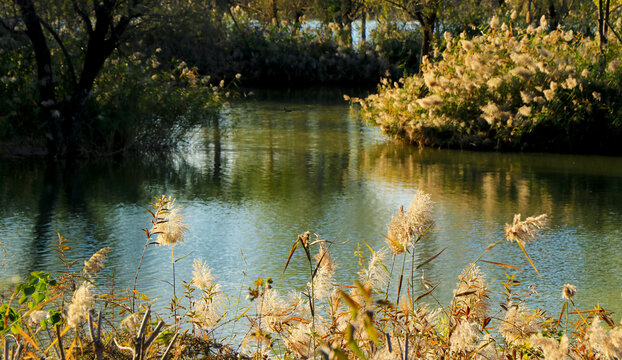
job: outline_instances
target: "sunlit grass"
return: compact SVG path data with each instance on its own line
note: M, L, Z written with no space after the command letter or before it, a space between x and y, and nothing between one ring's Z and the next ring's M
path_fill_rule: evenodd
M496 16L480 35L470 38L463 33L458 36L447 33L435 53L424 61L421 74L405 77L396 82L383 79L377 93L363 99L352 99L362 107L361 116L372 124L379 125L385 134L422 146L489 149L535 150L587 152L615 151L614 141L622 136L618 100L622 91L622 74L619 57L622 49L618 40L612 37L605 51L601 53L599 41L561 28L549 31L547 20L543 16L538 26L531 25L524 30L511 21L502 23Z
M580 289L570 284L559 286L559 314L550 315L541 309L530 308L530 297L536 291L518 280L517 274L526 271L515 266L486 260L487 256L501 246L519 246L537 273L537 265L527 256L529 244L538 240L541 232L546 231L547 217L543 215L523 219L517 214L511 224L506 224L504 236L488 246L482 254L463 254L474 260L460 273L451 300L444 304L435 295L438 284L429 280L422 271L432 262L443 261L444 249L426 259L416 259L415 250L434 232L433 203L429 195L418 191L408 209L400 208L387 226L386 245L380 249L367 248L370 255L367 263L362 262L355 284L337 284L334 277L339 268L337 259L331 256L331 248L340 244L306 232L293 241L289 254L282 254L283 275L288 276L295 252L303 252L309 281L303 290L282 294L272 287L273 279L258 279L249 285L247 298L225 293L205 262L195 258L191 280L182 282L183 294L173 296L167 313L156 314L151 309L154 300L136 290L140 271L131 290L117 289L110 280L108 288L98 287L96 280L105 264L108 248L99 249L89 260L66 259L69 241L60 236L55 248L65 269L57 274L35 272L16 286L3 292L0 327L6 359L36 358L57 359L128 359L267 358L392 359L445 358L510 359L619 358L622 354L622 327L613 323L610 314L598 306L587 310L576 309L574 298L580 296ZM170 197L161 196L150 206L151 225L145 229L145 249L155 246L152 251L169 251L157 245L167 244L171 247L183 239L187 228L183 223L183 214ZM491 290L480 267L481 262L507 270L499 306L490 302ZM179 260L173 253L171 271ZM175 277L168 285L177 288Z

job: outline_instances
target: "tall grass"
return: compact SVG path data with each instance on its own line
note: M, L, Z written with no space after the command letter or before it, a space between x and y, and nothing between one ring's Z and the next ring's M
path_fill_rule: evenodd
M515 266L486 260L486 256L501 246L518 246L537 273L537 265L528 257L529 244L538 240L547 225L547 215L522 218L518 214L506 225L504 237L489 245L482 254L464 254L474 259L459 276L451 299L445 304L434 295L438 284L426 278L423 271L431 262L442 261L444 249L427 259L417 260L415 250L434 232L433 203L429 195L418 191L408 209L400 208L387 226L386 245L380 249L369 248L369 262L362 263L355 284L337 284L333 278L339 266L329 251L336 243L306 232L296 238L288 255L283 254L283 274L287 275L296 252L303 252L309 280L304 290L283 295L273 288L271 279L257 279L248 289L247 300L224 293L205 261L194 259L192 280L182 282L183 296L172 298L169 315L154 313L151 308L153 301L137 290L138 271L133 289L119 290L111 280L108 288L100 288L96 280L105 264L108 248L100 249L89 259L81 262L65 258L70 243L60 236L55 248L65 270L54 275L44 272L35 272L2 295L0 330L5 359L129 359L264 358L393 359L443 358L462 359L606 359L622 357L622 326L614 323L609 313L600 307L578 310L573 300L581 291L571 284L560 285L559 314L550 315L540 309L530 309L530 297L534 292L519 281L515 274L526 271ZM161 196L152 204L150 225L146 230L145 257L152 251L166 251L156 244L173 246L183 240L186 231L181 210L170 197ZM484 263L505 268L507 272L499 307L491 304L491 290L480 267ZM232 326L244 329L241 340L234 340L235 332L223 331ZM181 259L172 256L173 265Z
M362 106L362 117L373 124L379 125L387 135L422 146L508 150L535 150L585 152L620 152L616 145L622 134L620 104L622 89L622 70L619 59L622 49L620 42L612 36L605 51L601 52L598 40L560 28L550 30L545 16L538 23L521 29L509 16L505 22L495 16L488 26L471 39L464 33L457 36L445 32L443 44L435 49L435 55L425 60L420 74L402 78L398 82L382 81L376 93L364 99L353 99Z

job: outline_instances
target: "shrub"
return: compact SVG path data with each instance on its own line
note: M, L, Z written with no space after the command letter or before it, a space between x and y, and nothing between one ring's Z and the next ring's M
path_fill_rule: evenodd
M16 38L0 31L0 75L0 120L0 139L15 138L22 140L41 135L43 126L39 123L37 113L38 105L35 98L36 89L31 71L34 65L28 55L28 48Z
M377 27L373 29L370 35L370 41L376 52L389 64L396 64L403 73L413 74L418 72L422 40L420 31L414 28L412 23L406 22L399 23L395 22L387 22L385 23L378 23Z
M190 68L183 62L177 61L167 64L160 64L155 56L147 56L140 53L135 53L129 56L114 58L105 65L103 73L96 82L90 110L92 114L87 125L85 137L90 143L86 146L95 151L107 152L118 151L143 151L174 147L184 142L190 130L201 125L208 125L217 120L220 108L230 94L223 82L218 85L210 84L210 77L200 76L195 68Z
M140 53L126 54L122 50L107 60L100 75L96 80L93 91L85 106L85 119L81 131L81 155L93 156L135 151L143 152L173 147L183 142L189 130L199 125L215 121L229 91L224 86L210 85L209 77L199 76L196 70L179 61L160 65L154 56L148 56ZM25 54L27 50L21 42L7 35L0 39L0 44L6 44L0 50L0 69L6 70L0 80L0 141L28 144L41 148L45 147L46 129L40 117L35 82L35 66ZM59 86L59 99L71 90ZM61 85L67 82L59 81Z
M173 14L165 14L156 22L157 30L145 32L143 45L146 49L163 48L159 58L163 62L178 58L198 67L200 73L208 74L217 80L230 80L238 73L242 74L244 84L264 87L283 86L293 87L313 85L331 85L374 86L388 70L393 76L401 73L397 66L404 61L399 56L406 55L390 48L401 46L401 51L412 44L401 44L402 38L413 39L417 37L403 32L390 34L400 38L390 39L378 51L372 42L360 49L340 45L337 36L339 29L335 24L324 24L317 26L294 24L264 25L253 19L246 11L239 7L232 8L230 12L211 9L204 12L202 17L197 17L192 7L176 9Z
M382 81L377 93L364 99L355 99L362 107L362 116L371 123L380 125L385 134L423 146L508 150L537 150L593 152L621 152L616 143L622 136L621 120L622 71L618 58L622 52L622 47L612 39L605 52L601 55L598 42L575 33L559 29L549 32L544 16L539 26L520 29L493 19L491 27L472 39L445 34L445 48L437 59L425 59L421 74L403 78L398 82Z

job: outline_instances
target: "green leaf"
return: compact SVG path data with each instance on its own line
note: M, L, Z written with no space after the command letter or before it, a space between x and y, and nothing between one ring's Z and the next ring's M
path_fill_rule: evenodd
M32 298L37 304L40 303L46 299L47 297L46 295L39 292L36 292L36 293L32 295Z
M25 303L28 299L28 297L24 295L22 295L18 301L18 304L21 305Z
M360 348L357 343L353 336L354 328L351 324L348 324L347 329L346 327L345 335L347 343L348 348L350 348L357 357L364 360L368 360L367 359L365 355Z
M50 310L48 311L49 315L49 319L48 320L50 324L54 326L61 323L62 319L62 316L60 312L55 310Z
M25 296L29 296L33 294L35 291L35 290L34 286L26 286L25 288L24 286L23 292Z

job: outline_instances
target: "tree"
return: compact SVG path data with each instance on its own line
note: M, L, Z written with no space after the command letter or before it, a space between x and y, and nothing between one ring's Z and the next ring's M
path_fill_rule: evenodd
M443 0L382 0L385 2L395 7L405 13L411 21L415 21L419 24L422 34L422 43L420 61L426 56L430 54L432 47L433 34L439 15L439 13Z
M144 0L58 0L54 1L18 0L2 1L0 24L8 31L26 36L31 46L36 61L38 101L42 123L45 127L49 154L55 156L75 156L80 149L81 133L85 115L85 105L92 93L94 83L106 61L121 43L128 29L139 23L147 5Z

